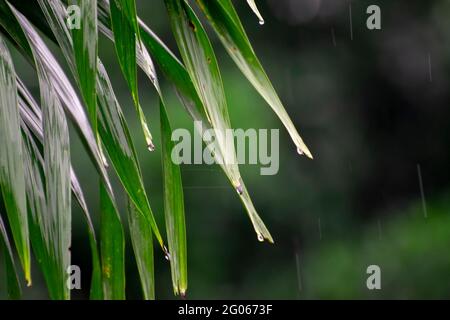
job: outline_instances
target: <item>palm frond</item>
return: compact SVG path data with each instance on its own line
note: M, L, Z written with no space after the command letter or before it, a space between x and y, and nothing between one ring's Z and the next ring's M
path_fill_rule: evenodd
M13 249L7 234L8 225L27 281L31 285L31 247L44 277L51 299L70 299L70 290L66 284L68 268L71 262L71 196L81 208L87 228L92 258L92 275L90 293L92 299L126 299L125 252L125 233L115 195L107 170L109 161L123 187L127 204L127 219L144 299L155 299L155 280L153 242L154 237L170 261L173 292L184 297L188 288L186 225L181 167L172 161L171 154L174 144L171 139L172 127L166 102L153 61L157 64L164 77L175 89L187 113L203 125L197 128L213 157L220 165L231 185L237 192L250 218L259 240L273 242L271 235L256 211L237 164L233 141L229 141L224 133L232 127L218 62L207 33L188 0L163 0L181 57L181 61L137 15L135 0L41 0L26 2L19 0L0 0L0 185L7 218L6 227L0 215L0 237L6 258L8 294L12 298L19 298L21 290L18 273L14 264ZM136 150L124 115L105 66L98 56L99 32L113 41L119 65L126 82L149 150L156 148L140 103L138 88L138 67L144 71L159 97L164 214L168 245L167 249L149 200ZM238 67L283 123L300 153L312 157L290 118L255 53L231 0L195 1L219 37L226 50ZM100 232L98 240L82 187L71 164L68 118L72 121L100 177ZM39 80L40 104L36 101L15 71L6 41L11 43L36 71ZM78 5L81 13L80 29L70 30L66 23L68 5ZM71 75L66 74L47 44L44 36L57 45L69 67ZM212 128L219 134L216 149L204 132ZM264 21L253 0L246 0L260 21Z

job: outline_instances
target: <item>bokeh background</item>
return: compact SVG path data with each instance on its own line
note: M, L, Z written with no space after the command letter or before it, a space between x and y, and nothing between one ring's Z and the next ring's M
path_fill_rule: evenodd
M275 239L275 245L259 243L239 199L218 167L191 165L182 167L188 237L189 299L243 298L268 299L450 298L450 2L446 0L415 1L283 0L257 0L267 23L261 27L244 0L236 0L235 4L255 49L299 130L315 156L314 162L299 156L282 125L226 54L214 33L210 32L219 60L234 128L280 128L280 170L276 176L259 176L259 166L242 166L242 173L257 208ZM102 38L100 53L114 83L114 88L125 111L139 155L150 200L161 226L163 226L161 166L159 152L147 153L127 87L119 69L112 44ZM82 145L72 129L72 159L90 206L94 220L98 222L98 177ZM81 266L83 289L72 293L75 299L87 299L90 276L90 257L87 235L79 209L74 204L73 263ZM176 52L176 48L162 0L138 1L138 10L142 19ZM149 81L140 73L141 102L158 142L158 99ZM171 87L161 76L173 127L193 129L191 122ZM173 299L169 266L160 251L156 250L156 298ZM137 271L129 242L127 248L127 294L130 299L141 298ZM366 28L366 8L373 3L381 7L382 30L372 32ZM366 268L373 264L380 266L382 290L369 291L366 286ZM39 299L48 297L39 272L35 267L33 288L24 290L26 298ZM34 92L38 92L36 77L30 67L16 54L16 66ZM123 193L116 182L119 203L123 210Z

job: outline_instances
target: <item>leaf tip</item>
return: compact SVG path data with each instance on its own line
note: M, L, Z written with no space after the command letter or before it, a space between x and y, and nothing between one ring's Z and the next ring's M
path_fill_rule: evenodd
M297 148L297 153L300 155L304 155L310 159L314 159L314 158L312 154L308 148L303 143L303 145Z

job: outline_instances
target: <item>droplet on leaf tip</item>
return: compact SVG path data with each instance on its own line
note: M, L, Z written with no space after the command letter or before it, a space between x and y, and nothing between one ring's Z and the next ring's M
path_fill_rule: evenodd
M264 238L262 234L258 234L257 237L258 241L260 242L264 242Z
M237 186L236 189L237 193L240 195L244 194L243 193L243 188L241 184Z
M264 19L260 19L259 22L260 25L264 25L265 24L265 20Z
M167 247L164 246L163 251L164 251L165 259L168 261L170 261L171 257L169 252L167 248Z
M155 147L153 143L151 142L149 142L148 146L147 144L147 149L151 152L153 152L155 149Z

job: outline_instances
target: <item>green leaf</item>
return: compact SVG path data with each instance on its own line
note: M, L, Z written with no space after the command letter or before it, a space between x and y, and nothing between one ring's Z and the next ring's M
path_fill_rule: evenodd
M30 237L33 250L42 271L43 272L50 298L55 299L63 299L65 295L65 278L61 278L60 263L56 254L57 249L51 241L55 239L56 232L52 230L53 218L47 209L47 205L45 184L44 161L27 128L23 128L26 143L24 145L24 160L26 171L26 182L27 198L29 210L30 232Z
M100 129L100 134L118 175L124 187L129 195L133 200L140 211L149 221L160 244L164 249L162 238L156 224L145 192L138 162L131 139L128 132L128 128L121 111L105 69L99 60L97 74L97 91L99 103L99 113L106 115L99 120L99 126L103 128L103 132L110 130L111 134L102 134ZM63 17L64 8L60 1L44 2L40 1L44 4L47 20L50 21L56 37L62 48L66 48L71 42L70 36L65 25L59 22L65 18ZM69 65L73 65L72 50L65 50L65 56L68 61ZM128 157L132 153L132 160Z
M168 237L169 251L171 255L171 267L173 286L175 294L179 294L185 296L187 288L187 255L186 232L183 189L180 166L173 163L171 158L171 154L174 147L174 143L171 139L172 132L166 110L162 100L160 106L160 113L162 148L163 179L164 183L164 201L166 228Z
M154 275L154 263L152 237L151 227L148 222L137 209L129 198L127 198L127 209L130 232L130 236L132 241L132 245L136 258L144 299L149 300L155 300L155 291L154 286L155 282Z
M10 299L16 300L21 298L21 291L18 274L16 268L14 261L14 258L10 242L9 241L5 226L0 214L0 248L4 253L5 260L6 278L6 282L8 297Z
M55 284L58 280L53 277L58 273L52 268L56 265L51 263L53 257L49 253L52 249L45 244L43 239L50 237L44 234L45 230L39 227L44 224L39 221L47 214L44 195L45 195L43 183L44 178L42 178L44 161L32 135L37 138L38 142L42 145L43 138L42 117L39 107L22 82L18 79L20 97L19 101L22 120L22 128L25 138L25 156L24 160L26 164L26 180L28 204L30 215L30 225L31 241L36 256L41 266L48 285L53 291L58 290L59 286ZM93 270L91 284L91 299L102 299L101 270L97 242L94 229L86 202L84 198L83 192L73 169L71 169L71 181L72 193L82 209L88 229L89 240L91 249Z
M166 7L170 18L174 35L187 70L194 85L196 91L204 107L209 122L216 131L216 140L218 147L215 157L222 167L230 181L239 194L256 231L259 240L267 239L269 242L273 242L271 235L258 215L253 205L239 172L234 147L234 141L226 133L230 128L230 123L222 81L217 61L210 42L202 25L185 0L165 0Z
M144 45L140 45L137 55L138 64L146 74L154 86L160 98L160 117L162 144L162 160L164 176L164 195L165 219L168 238L170 256L171 270L174 293L185 297L187 289L187 257L186 234L184 211L184 203L183 188L181 178L181 173L179 165L174 164L171 158L171 153L174 147L171 137L172 131L167 114L163 96L159 84L153 62Z
M36 61L35 64L40 63L46 68L50 79L55 87L55 91L58 97L75 124L81 138L87 148L98 171L107 188L108 192L112 193L111 185L104 166L104 162L93 131L80 100L70 82L57 61L52 54L39 35L27 19L19 12L11 6L9 7L16 18L19 26L21 27L26 36L28 46L33 48L33 52L30 58ZM8 30L9 33L17 33L17 28L13 27Z
M43 109L44 149L44 171L46 179L45 188L46 192L47 212L49 220L44 225L44 229L48 227L50 239L45 239L48 241L47 245L53 247L52 255L56 258L58 277L58 283L61 287L61 291L62 295L53 298L60 299L70 299L70 291L66 283L67 271L70 264L71 230L71 191L70 168L70 152L69 133L64 113L59 101L46 73L38 68L39 81L41 92L41 98Z
M76 0L75 3L81 8L81 20L80 29L72 29L73 47L78 74L80 88L87 106L94 132L96 132L97 120L96 89L97 65L98 40L97 23L97 0L91 0L87 1L83 0Z
M139 165L136 154L125 119L115 96L103 65L99 62L98 84L97 88L99 104L99 132L110 159L124 187L132 201L151 226L156 238L165 251L163 240L158 228L146 194Z
M239 68L256 89L271 107L280 119L287 129L298 150L298 152L312 158L311 153L303 141L284 107L273 86L265 72L253 49L237 14L230 0L219 0L215 1L201 0L197 0L197 2L216 32L227 51ZM254 10L259 14L253 1L248 1Z
M14 9L12 9L16 17L24 30L33 53L37 70L43 109L42 114L44 142L44 163L46 214L38 222L43 234L45 247L50 248L49 253L53 258L55 274L51 276L56 278L54 285L49 288L51 299L70 299L70 291L66 283L67 269L70 265L71 227L71 194L70 165L70 149L68 129L65 116L58 96L62 99L61 95L55 94L61 91L60 83L56 83L55 76L59 73L55 65L49 63L52 57L38 36L23 16Z
M138 33L139 29L137 28L135 2L134 0L110 0L111 23L114 36L116 51L123 74L132 93L133 100L136 108L146 140L147 146L150 151L154 150L154 146L152 136L148 128L147 120L139 102L136 56L136 45L138 38L136 34Z
M28 224L26 205L25 183L23 162L22 139L20 129L19 107L18 106L16 76L10 53L4 42L0 35L0 147L0 185L13 237L24 270L26 282L31 285L30 247L29 243Z
M125 244L123 228L118 211L108 192L104 188L103 184L100 184L101 223L101 232L100 230L101 246L102 274L104 295L105 300L125 300L125 263L124 259L125 251Z
M167 183L167 191L166 193L168 204L166 211L166 224L169 240L169 250L171 258L172 277L174 285L174 290L176 294L180 293L184 295L187 288L186 242L185 237L184 212L181 179L179 172L179 167L170 162L170 153L171 148L167 144L171 145L170 134L171 130L166 116L167 121L164 121L164 130L165 138L163 142L163 151L169 158L162 161L169 161L166 165L166 169L170 172L166 173L170 179ZM137 60L140 67L146 74L155 87L160 97L161 108L165 109L163 99L154 67L153 63L145 46L142 43L137 49ZM112 34L105 24L100 24L100 28L108 37L112 38ZM141 279L144 289L144 296L149 296L145 291L145 285L151 282L143 276L141 271ZM185 79L191 83L188 75L183 68ZM177 193L172 197L168 194L173 190ZM172 201L180 201L183 203L172 203ZM138 260L138 266L144 264ZM135 248L136 256L138 256L138 252ZM106 15L106 10L104 10L104 16ZM106 17L103 21L107 23ZM191 85L194 95L195 91Z

